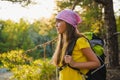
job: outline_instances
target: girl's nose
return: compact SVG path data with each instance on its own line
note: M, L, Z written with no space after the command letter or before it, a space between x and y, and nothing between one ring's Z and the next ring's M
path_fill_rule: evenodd
M58 27L58 22L56 22L55 26Z
M60 23L56 23L56 27L60 27Z

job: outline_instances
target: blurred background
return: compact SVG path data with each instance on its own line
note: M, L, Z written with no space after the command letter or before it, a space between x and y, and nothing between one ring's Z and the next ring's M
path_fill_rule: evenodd
M0 74L3 77L4 70L5 71L10 72L9 76L4 78L8 79L15 80L56 80L55 73L55 68L54 66L50 64L50 61L55 49L56 44L56 40L57 34L55 26L55 17L58 12L64 9L72 9L78 13L81 17L82 19L82 23L78 25L78 28L81 33L88 32L92 32L104 40L105 45L104 46L104 51L106 56L106 60L105 62L109 70L110 69L120 69L120 65L119 67L120 62L119 58L120 54L120 0L68 0L0 0L0 65L2 72ZM116 78L116 76L111 77L111 74L108 75L108 80L119 80L114 78ZM4 80L2 79L0 77L0 80Z

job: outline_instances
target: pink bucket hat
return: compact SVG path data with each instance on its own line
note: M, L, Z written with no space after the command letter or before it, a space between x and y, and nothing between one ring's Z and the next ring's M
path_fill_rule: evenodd
M70 24L75 28L76 28L79 23L81 23L82 20L81 19L79 15L73 11L69 9L65 10L64 10L58 13L58 16L57 14L56 19L59 19L64 21Z

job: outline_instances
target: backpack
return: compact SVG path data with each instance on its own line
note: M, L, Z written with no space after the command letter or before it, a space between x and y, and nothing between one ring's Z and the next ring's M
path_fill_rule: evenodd
M77 69L72 67L68 65L70 67L75 70L79 71L79 73L84 75L85 75L86 80L106 80L106 67L104 63L105 59L105 55L103 51L103 47L104 43L102 39L101 39L97 36L94 35L96 34L91 34L92 38L91 36L91 39L87 37L89 36L85 36L88 38L86 38L90 44L92 49L96 55L99 60L101 64L101 66L95 69L90 70L87 74L83 74L84 73L80 72L80 69ZM77 38L73 40L72 39L68 46L66 52L67 55L72 55L72 52L74 47L77 40Z
M85 32L84 34L88 40L91 46L91 47L97 56L101 58L104 63L105 61L105 57L106 57L104 53L104 47L103 49L104 45L104 41L94 33L90 32Z

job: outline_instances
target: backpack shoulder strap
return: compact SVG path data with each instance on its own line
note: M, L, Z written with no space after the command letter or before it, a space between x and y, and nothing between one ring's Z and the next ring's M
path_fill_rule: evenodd
M73 51L75 45L78 38L74 39L76 38L73 39L70 41L66 50L66 53L64 54L68 55L72 55L72 51Z
M73 50L75 45L78 38L73 38L69 43L66 50L65 55L72 55ZM72 68L69 64L65 64L64 62L64 65L58 68L59 71L63 70L66 66L68 66ZM75 69L75 68L74 67L74 69Z
M73 51L75 45L78 38L74 39L72 39L70 43L69 43L67 48L66 51L66 55L72 55L72 51ZM68 64L69 67L77 71L81 74L84 74L81 72L79 71L81 70L73 67L72 67Z

